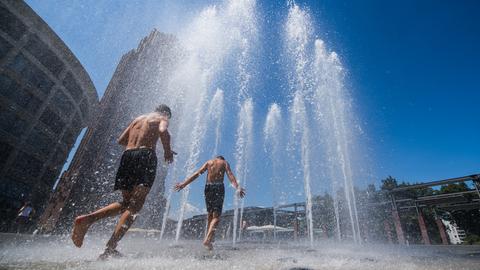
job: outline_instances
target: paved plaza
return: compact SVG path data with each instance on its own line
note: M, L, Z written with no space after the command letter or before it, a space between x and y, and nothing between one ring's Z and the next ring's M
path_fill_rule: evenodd
M273 244L249 243L241 243L234 247L228 242L217 243L215 252L204 251L200 241L182 241L176 244L169 240L160 241L156 236L128 235L118 248L124 254L124 258L98 261L97 257L103 250L107 235L87 236L84 246L80 250L74 247L68 236L39 236L4 234L0 235L0 269L330 269L454 269L477 269L480 264L480 246L422 246L366 245L336 244L320 243L313 246L288 243Z

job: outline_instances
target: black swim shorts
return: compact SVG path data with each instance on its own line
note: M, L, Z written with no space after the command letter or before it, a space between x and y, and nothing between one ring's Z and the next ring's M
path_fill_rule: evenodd
M207 210L208 213L217 212L218 215L221 215L223 207L224 197L224 186L223 182L221 183L208 183L205 185L205 189L204 191Z
M117 172L115 183L114 190L124 190L131 191L135 186L140 185L147 187L151 187L155 179L157 164L157 158L154 150L147 148L140 148L138 149L130 149L125 151L122 156L119 168Z

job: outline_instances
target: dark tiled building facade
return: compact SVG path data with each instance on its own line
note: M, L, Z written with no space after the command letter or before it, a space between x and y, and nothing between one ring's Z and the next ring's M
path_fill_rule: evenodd
M79 62L58 36L52 30L32 9L22 1L8 0L0 0L0 206L1 216L6 219L1 229L5 230L6 223L10 222L23 201L30 200L37 210L41 210L49 195L69 152L82 128L86 127L97 106L98 98L96 91L88 75Z

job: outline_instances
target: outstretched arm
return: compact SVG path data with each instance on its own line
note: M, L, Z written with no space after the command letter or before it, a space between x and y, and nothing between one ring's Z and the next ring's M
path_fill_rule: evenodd
M245 195L246 194L244 189L240 187L230 167L228 162L224 162L226 163L226 170L227 176L229 180L234 187L239 193L239 194L242 199Z
M169 123L167 119L162 119L159 125L159 131L160 139L162 143L164 151L164 158L167 163L172 163L173 161L173 156L175 153L171 150L171 146L170 141L171 143L170 135L168 131L168 125Z
M206 162L202 167L189 177L181 183L177 183L175 186L175 190L178 191L179 191L188 185L196 179L207 170L208 166L208 162Z

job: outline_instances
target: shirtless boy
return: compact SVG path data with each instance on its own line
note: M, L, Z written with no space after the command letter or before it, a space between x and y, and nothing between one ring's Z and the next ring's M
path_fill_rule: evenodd
M75 219L72 236L72 240L77 247L81 247L83 243L84 237L89 227L95 222L101 219L121 214L120 218L110 239L107 244L106 251L99 257L103 259L113 256L122 256L116 249L118 243L131 226L135 219L135 214L141 210L155 178L157 163L157 159L155 150L158 139L160 138L164 151L164 158L167 163L172 163L175 152L171 151L170 140L170 135L168 131L169 120L171 117L171 112L169 107L163 104L156 108L154 112L140 116L133 120L121 135L118 140L119 145L126 146L116 176L114 190L121 190L123 199L121 202L116 202L89 214L80 216Z
M245 195L245 190L239 186L237 181L233 173L230 168L229 163L225 160L223 156L217 156L215 159L209 160L196 172L181 183L177 183L175 186L175 191L180 191L206 171L208 171L204 193L208 215L208 221L207 225L208 231L202 244L209 250L213 249L212 243L217 225L220 221L220 216L222 212L224 197L224 186L223 182L225 173L226 173L232 185L239 193L239 194L242 199Z

